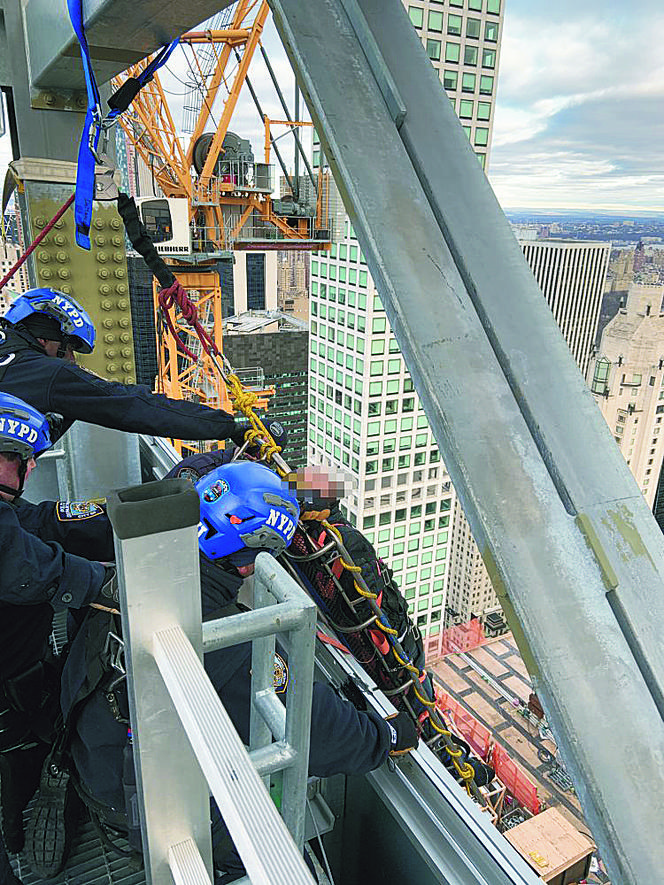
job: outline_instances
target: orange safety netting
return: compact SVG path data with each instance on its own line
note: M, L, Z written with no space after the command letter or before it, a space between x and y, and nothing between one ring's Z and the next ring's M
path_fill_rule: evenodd
M504 748L498 744L493 744L490 762L500 780L506 787L508 791L521 805L525 807L535 815L541 811L541 806L536 787L511 759Z
M456 732L465 739L472 748L482 759L486 759L491 743L491 732L474 718L461 704L444 692L436 691L436 707L442 714L445 719L450 719Z
M484 760L490 763L494 769L498 778L516 800L534 814L538 814L542 810L536 787L512 760L506 750L499 744L493 742L491 731L475 719L459 702L444 691L436 690L436 707L446 720L450 722L455 732L466 740L473 750Z
M482 645L486 640L482 625L478 619L472 619L466 623L449 627L436 636L431 636L425 639L425 652L427 663L447 654L464 652Z

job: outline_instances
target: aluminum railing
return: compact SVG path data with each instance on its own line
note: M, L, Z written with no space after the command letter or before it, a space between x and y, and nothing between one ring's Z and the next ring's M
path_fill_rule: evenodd
M196 529L199 517L198 495L185 480L164 480L115 492L109 499L109 514L114 529L121 598L132 735L147 882L153 885L208 885L213 880L209 798L211 791L253 884L288 885L313 882L302 856L306 794L313 665L315 606L267 554L258 554L255 583L257 609L206 624L203 638ZM235 644L254 638L252 690L251 750L248 754L204 669L202 652ZM298 674L288 686L285 710L273 689L274 633L285 633L290 653L289 667ZM260 778L283 770L282 820Z

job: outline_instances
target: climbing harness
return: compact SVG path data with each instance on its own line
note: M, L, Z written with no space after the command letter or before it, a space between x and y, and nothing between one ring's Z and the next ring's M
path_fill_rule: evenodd
M109 131L137 93L152 77L157 69L165 63L177 44L178 39L163 47L155 57L130 87L119 90L109 102L110 112L104 116L101 107L101 100L91 60L83 19L82 0L68 0L68 8L72 26L79 41L88 101L85 120L78 153L75 205L76 243L83 248L90 251L91 246L89 234L92 216L92 201L100 196L95 193L95 164L102 166L102 182L113 178L113 171L105 158Z

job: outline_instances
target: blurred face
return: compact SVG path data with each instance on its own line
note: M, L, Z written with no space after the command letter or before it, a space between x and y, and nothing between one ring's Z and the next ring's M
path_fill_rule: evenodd
M251 564L243 566L236 566L236 569L239 575L243 578L245 578L254 574L255 567L255 563L251 563Z
M352 479L348 473L334 468L316 467L307 466L288 476L289 485L298 499L321 498L329 500L344 498L352 489Z

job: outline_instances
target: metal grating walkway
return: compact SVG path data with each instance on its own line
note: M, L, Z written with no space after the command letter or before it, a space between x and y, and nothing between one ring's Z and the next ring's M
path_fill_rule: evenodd
M108 851L101 843L91 823L87 821L79 824L66 869L59 876L48 880L49 885L145 885L144 871L130 871L128 861ZM23 859L23 855L10 857L13 869L24 885L40 885L45 881L34 875ZM118 839L117 844L122 848L126 848L126 841Z

